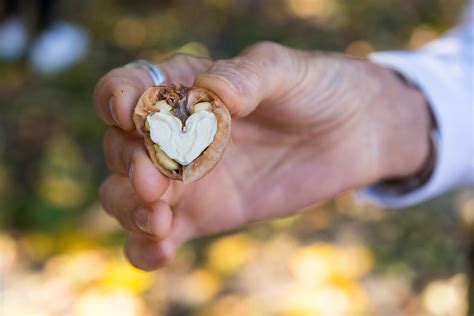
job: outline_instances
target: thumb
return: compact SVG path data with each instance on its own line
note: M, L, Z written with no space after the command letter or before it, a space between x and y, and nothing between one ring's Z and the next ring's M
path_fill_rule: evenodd
M260 103L281 97L299 81L300 69L297 51L272 42L262 42L253 45L246 49L238 56L232 59L216 61L206 72L200 74L196 79L194 85L209 89L218 95L227 107L233 117L243 117L253 112Z

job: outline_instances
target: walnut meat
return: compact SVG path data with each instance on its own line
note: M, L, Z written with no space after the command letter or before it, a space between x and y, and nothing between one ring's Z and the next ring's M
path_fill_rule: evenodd
M230 137L231 118L227 109L220 99L209 90L196 87L186 87L182 85L149 87L141 96L135 108L133 118L137 131L144 136L147 150L155 166L167 177L188 183L198 180L213 169L222 156Z

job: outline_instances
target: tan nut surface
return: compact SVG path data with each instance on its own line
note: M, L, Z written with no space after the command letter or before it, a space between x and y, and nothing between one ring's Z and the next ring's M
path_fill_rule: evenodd
M213 93L206 89L195 87L186 87L182 85L171 85L169 86L156 86L148 88L140 97L134 111L133 118L137 131L144 136L145 146L154 165L167 177L189 183L198 180L210 172L216 165L222 156L230 137L231 119L229 112L220 99ZM147 118L155 113L165 113L173 116L180 120L184 130L188 118L199 111L208 111L214 115L217 128L210 143L191 163L183 164L169 157L159 145L154 143L151 137L150 126ZM195 137L200 137L199 132Z

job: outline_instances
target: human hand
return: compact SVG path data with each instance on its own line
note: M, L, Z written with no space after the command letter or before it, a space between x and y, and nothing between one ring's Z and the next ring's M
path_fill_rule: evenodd
M143 144L143 138L136 133L132 120L133 109L139 96L152 82L145 70L134 68L118 68L105 75L97 85L94 95L94 103L99 116L107 123L113 126L104 135L104 148L107 164L114 174L104 181L100 193L104 209L117 219L131 234L126 246L126 253L133 265L145 270L151 270L170 263L178 246L188 240L237 228L252 222L294 214L298 209L329 198L349 189L365 186L386 178L404 177L415 173L425 162L429 149L429 114L422 95L416 90L405 85L390 71L363 60L357 60L340 55L298 51L272 43L265 42L251 46L240 55L232 59L213 62L205 59L178 54L159 64L170 83L200 86L211 90L221 98L233 117L231 141L221 161L211 173L195 183L185 184L165 178L153 165L148 157Z

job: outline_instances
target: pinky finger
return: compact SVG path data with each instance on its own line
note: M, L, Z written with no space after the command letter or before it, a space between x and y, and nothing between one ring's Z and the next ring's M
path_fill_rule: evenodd
M155 270L168 264L173 260L176 252L176 246L171 239L167 239L160 241L146 237L142 235L131 233L125 247L125 254L132 265L142 270L149 271Z
M199 236L196 233L195 227L184 217L177 214L173 221L170 233L167 237L161 240L141 234L131 233L125 247L125 254L131 263L138 268L147 271L155 270L169 264L174 259L176 252L176 250L182 243Z

